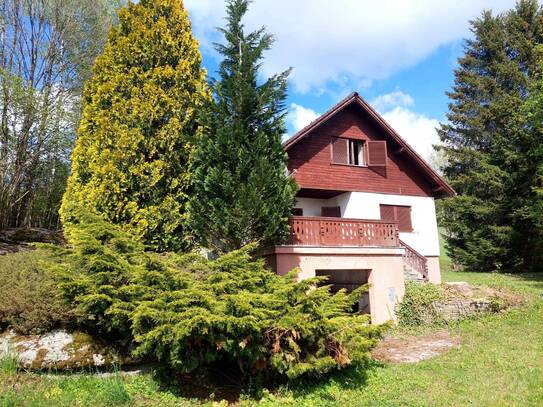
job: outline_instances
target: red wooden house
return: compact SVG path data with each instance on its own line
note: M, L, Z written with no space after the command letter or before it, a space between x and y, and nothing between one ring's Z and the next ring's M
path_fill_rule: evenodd
M454 195L453 190L385 121L374 109L357 94L353 93L284 143L289 158L288 167L300 186L292 218L290 240L284 245L271 249L266 253L269 264L279 275L300 267L300 279L325 274L335 290L344 287L350 289L369 281L370 293L361 300L360 309L371 314L373 323L380 323L394 318L395 305L402 298L406 279L440 283L438 228L436 220L434 199Z

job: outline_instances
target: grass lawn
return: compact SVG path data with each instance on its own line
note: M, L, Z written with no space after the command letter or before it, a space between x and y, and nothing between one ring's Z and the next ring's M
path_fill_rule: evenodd
M447 259L444 259L443 281L465 281L470 283L506 287L526 294L530 299L526 306L503 313L466 320L444 328L461 339L461 347L433 359L413 364L387 365L373 363L367 369L353 368L320 381L297 382L270 392L265 391L260 402L263 406L437 406L543 406L543 290L543 274L519 276L448 272ZM185 397L181 394L161 387L151 373L135 377L114 377L103 378L87 375L62 376L58 377L25 373L14 373L9 363L4 366L0 363L0 406L114 406L123 405L146 406L181 406L198 404L198 400ZM255 405L257 400L241 396L240 405ZM418 332L428 332L438 328L426 328Z

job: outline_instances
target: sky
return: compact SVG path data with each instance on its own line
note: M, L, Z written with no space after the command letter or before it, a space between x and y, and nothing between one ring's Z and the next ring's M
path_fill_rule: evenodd
M287 119L288 137L312 121L350 93L356 91L373 106L398 133L425 158L431 161L432 146L440 141L434 128L446 120L448 100L446 93L453 86L456 61L463 53L464 41L471 36L469 21L479 16L483 10L491 9L496 14L515 6L515 0L254 0L244 21L247 31L264 26L276 37L273 48L266 53L262 69L262 79L289 68L293 69L289 80L288 113ZM211 75L215 74L220 57L213 48L213 43L223 41L216 28L224 25L225 8L223 0L184 0L193 24L193 32L200 42L205 67Z

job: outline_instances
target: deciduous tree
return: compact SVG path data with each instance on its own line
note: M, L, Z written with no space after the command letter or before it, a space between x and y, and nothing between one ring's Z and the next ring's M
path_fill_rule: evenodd
M5 0L0 3L0 228L19 226L33 226L54 227L58 226L58 211L68 172L68 160L74 138L74 130L78 123L80 108L81 84L89 77L93 61L102 48L118 4L118 0Z

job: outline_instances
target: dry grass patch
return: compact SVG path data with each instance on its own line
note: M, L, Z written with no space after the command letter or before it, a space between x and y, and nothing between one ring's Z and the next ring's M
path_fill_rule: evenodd
M448 351L451 349L460 347L460 341L458 337L455 337L446 331L440 331L423 335L404 338L398 338L390 337L383 340L379 344L372 352L372 358L380 362L401 363L412 363L435 357Z

